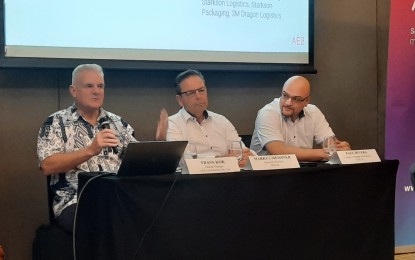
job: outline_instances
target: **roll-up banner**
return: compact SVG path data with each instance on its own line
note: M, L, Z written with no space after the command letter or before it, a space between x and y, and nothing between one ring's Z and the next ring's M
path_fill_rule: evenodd
M391 0L390 26L389 37L388 66L386 105L386 128L385 155L386 159L399 159L400 163L398 171L396 187L395 222L395 242L396 252L404 252L415 251L415 194L413 184L410 177L410 173L415 171L415 0Z

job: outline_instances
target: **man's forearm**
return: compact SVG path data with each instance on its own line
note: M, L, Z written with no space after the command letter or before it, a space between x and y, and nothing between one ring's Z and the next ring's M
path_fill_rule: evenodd
M75 168L80 164L88 160L94 156L94 154L88 148L84 148L74 152L64 153L58 153L50 156L46 158L42 161L40 165L40 169L42 170L45 175L51 175L68 171Z
M284 143L276 141L277 142L273 142L266 145L266 148L269 154L295 154L296 156L299 161L319 161L321 160L328 159L328 155L324 153L325 152L321 149L301 148L297 147L287 146Z

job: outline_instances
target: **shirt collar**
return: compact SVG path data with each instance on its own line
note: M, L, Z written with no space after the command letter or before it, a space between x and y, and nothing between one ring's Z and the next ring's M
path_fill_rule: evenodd
M73 103L70 108L72 120L75 121L82 119L84 121L85 121L82 116L79 112L79 111L76 106L75 103ZM98 118L97 117L97 122L98 122L103 118L109 118L107 111L106 111L102 108L100 108L100 112Z
M190 114L188 113L184 107L182 107L182 112L184 116L186 121L190 119L195 120L196 120L195 117L194 117ZM207 119L211 116L209 116L209 111L207 110L206 109L203 113L205 119Z

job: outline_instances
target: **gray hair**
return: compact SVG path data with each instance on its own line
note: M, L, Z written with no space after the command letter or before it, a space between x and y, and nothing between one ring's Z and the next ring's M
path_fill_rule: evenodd
M79 65L73 70L72 75L72 84L73 86L80 72L90 70L98 72L104 79L104 75L102 67L96 64L82 64L80 65Z

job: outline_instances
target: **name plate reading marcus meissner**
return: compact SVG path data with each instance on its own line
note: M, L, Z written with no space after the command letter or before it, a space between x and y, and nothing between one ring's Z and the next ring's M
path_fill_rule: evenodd
M236 157L216 157L218 158L195 159L185 159L189 174L207 174L216 173L235 172L239 172L240 170L237 159Z
M249 159L250 164L253 170L260 170L279 169L300 168L300 166L296 157L294 154L288 154L286 155L277 155L255 156L250 156Z

